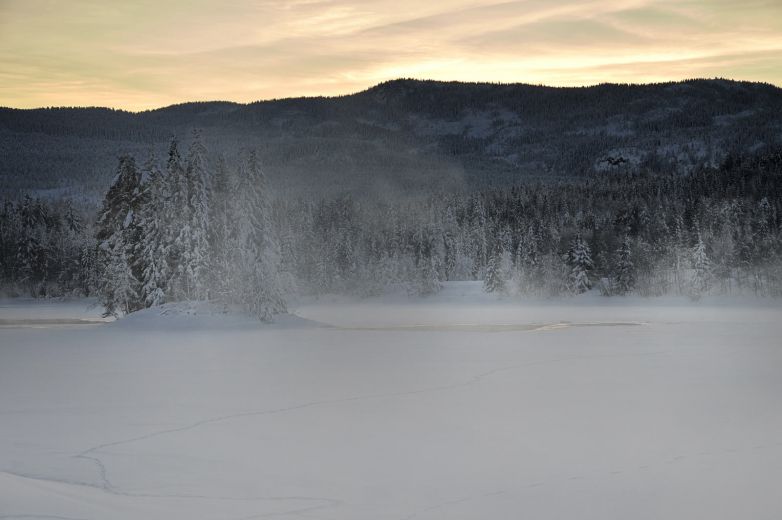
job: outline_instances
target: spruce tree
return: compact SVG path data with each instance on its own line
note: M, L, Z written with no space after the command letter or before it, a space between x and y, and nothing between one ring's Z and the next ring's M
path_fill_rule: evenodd
M121 316L135 311L140 308L140 303L138 291L138 281L133 275L127 253L127 248L118 241L113 244L108 256L108 263L105 267L105 272L101 289L102 298L105 308L105 315Z
M141 231L138 221L141 204L141 176L133 158L129 156L122 156L119 162L118 172L104 200L97 224L98 256L98 263L102 273L98 289L107 314L118 315L134 311L144 306L139 297L139 271L142 265L138 255Z
M539 247L538 244L539 240L534 228L531 224L526 232L521 235L516 249L515 260L515 275L517 290L522 294L528 293L542 286L544 274L541 264Z
M570 270L568 280L571 293L578 294L588 291L592 287L589 274L593 267L593 263L589 246L583 239L579 233L572 241L566 257L567 264Z
M691 298L697 301L710 289L712 281L712 267L711 262L707 255L705 245L700 234L698 234L698 240L692 251L692 277L690 283L690 294Z
M171 301L178 301L188 299L188 288L187 267L189 263L188 241L190 220L188 186L185 170L178 149L178 142L174 137L170 144L164 177L166 198L163 209L163 241L167 246L167 260L169 275L167 298Z
M185 175L186 194L183 198L187 206L186 219L180 237L185 253L183 259L185 263L182 267L185 296L189 299L202 300L208 298L208 287L207 276L209 265L208 225L209 220L208 199L209 186L207 156L207 152L200 139L200 135L196 132L188 153Z
M631 254L630 238L626 234L620 247L617 251L616 270L614 285L614 290L619 294L626 294L632 291L635 285L635 267L632 261Z
M225 300L230 290L229 277L231 276L230 251L231 239L234 227L232 222L231 207L232 188L234 180L230 173L224 160L221 156L217 162L209 202L209 221L208 236L210 265L208 283L212 297L218 299Z
M279 264L280 260L279 247L272 233L270 221L270 207L266 181L255 153L251 152L244 163L236 185L236 191L233 198L235 202L233 213L236 229L232 249L232 261L234 274L232 278L232 302L243 304L248 311L265 321L271 320L275 314L285 312L286 304L282 293L279 275Z
M166 293L170 278L170 271L168 263L169 251L168 236L165 219L165 210L168 199L166 181L159 169L150 161L145 167L145 172L146 181L142 187L145 194L140 220L141 234L140 256L143 267L142 273L140 297L147 307L160 305L166 301Z
M502 250L498 245L489 257L487 264L483 286L485 291L491 293L500 292L504 292L506 287L506 282L504 278L504 273L502 267Z
M427 296L438 293L442 289L442 285L440 279L438 271L437 258L426 256L421 258L419 265L415 268L414 281L408 292L415 295L422 296Z

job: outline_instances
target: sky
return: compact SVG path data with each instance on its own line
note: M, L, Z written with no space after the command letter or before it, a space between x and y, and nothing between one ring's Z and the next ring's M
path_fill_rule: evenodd
M643 83L702 77L719 77L782 84L782 0L422 0L0 0L0 105L23 108L47 106L106 106L137 111L195 100L227 100L241 102L306 95L337 95L360 91L382 81L399 78L530 83L563 86L589 85L606 82Z

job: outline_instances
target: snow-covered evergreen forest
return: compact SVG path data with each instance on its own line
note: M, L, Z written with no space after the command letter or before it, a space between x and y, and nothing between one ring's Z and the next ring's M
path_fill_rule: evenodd
M593 289L607 296L685 294L696 300L706 294L750 293L765 296L782 296L782 155L777 151L751 155L731 155L718 168L702 167L688 174L602 173L579 178L530 181L510 187L471 193L443 192L371 203L344 196L319 199L277 197L267 183L263 165L252 150L229 158L211 152L197 134L185 151L174 139L166 157L120 157L114 180L97 214L78 210L68 200L54 203L28 198L3 204L0 234L3 291L7 293L52 296L67 294L99 295L108 312L117 316L166 302L204 300L239 305L265 321L285 309L290 296L338 293L366 296L402 289L419 296L436 293L447 280L483 280L485 290L513 297L574 295Z

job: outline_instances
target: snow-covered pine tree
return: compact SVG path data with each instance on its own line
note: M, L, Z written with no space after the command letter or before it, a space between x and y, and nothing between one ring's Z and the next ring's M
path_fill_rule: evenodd
M353 247L354 243L353 237L350 229L343 228L338 231L339 235L336 242L335 253L336 270L343 287L345 286L344 280L352 279L356 271L357 264L355 251Z
M140 228L138 224L138 214L141 203L141 176L133 158L129 156L122 156L119 161L118 173L103 202L102 209L97 220L98 262L101 275L98 289L107 314L114 315L131 312L144 306L139 297L139 269L141 265L137 255L140 238Z
M559 296L568 291L569 287L568 280L569 268L560 254L555 251L551 251L541 257L540 274L541 272L540 280L536 282L538 294L549 296Z
M473 276L478 276L482 274L482 270L485 269L488 258L489 252L487 236L487 221L486 208L479 197L474 196L472 205L473 217L473 224L470 230L471 234L470 239L475 247L474 269Z
M234 179L230 173L223 157L218 157L210 192L209 209L209 253L210 265L208 283L210 290L211 297L220 300L224 300L229 297L230 287L230 277L232 273L230 248L233 229L231 210L231 201Z
M420 296L426 296L438 293L443 288L439 276L439 271L436 257L423 256L420 260L418 265L415 269L414 281L408 288L408 293Z
M75 235L79 235L82 231L84 227L81 217L76 211L70 199L66 203L64 215L64 223L67 231Z
M332 243L326 237L322 237L319 241L319 247L317 251L314 268L313 279L313 287L317 294L323 294L328 292L333 288L334 276L333 268L334 264L333 260L334 256Z
M70 200L67 200L62 211L62 218L59 226L59 232L54 235L56 247L56 263L58 288L62 291L75 289L80 285L79 280L82 274L79 268L80 249L83 233L83 226L80 218Z
M133 312L141 307L138 291L139 284L132 272L127 254L127 248L119 241L115 241L108 255L108 263L105 267L101 288L102 301L105 307L105 315L119 316Z
M244 164L236 184L236 191L233 197L235 204L232 212L236 221L236 232L232 249L234 272L232 279L232 302L243 304L250 313L265 321L271 320L275 314L285 312L286 306L280 285L279 274L279 248L272 234L269 219L270 207L266 182L255 152L250 152Z
M593 263L589 246L583 239L580 234L577 234L572 241L566 257L566 261L570 271L568 278L570 292L574 294L579 294L588 291L592 287L589 274L593 267Z
M207 276L209 264L209 252L208 235L209 213L208 205L209 181L207 158L207 152L202 142L198 132L194 132L193 141L189 149L185 170L186 190L187 220L180 236L180 240L185 250L183 270L185 293L186 299L203 300L208 298L208 285Z
M97 291L99 285L99 281L97 263L97 253L96 249L91 241L84 240L79 250L78 268L79 272L79 284L78 288L84 296L90 296Z
M141 241L139 254L142 267L141 292L140 296L146 307L161 305L166 301L166 293L170 278L170 271L168 263L169 251L169 235L165 220L165 209L168 202L167 186L166 179L151 159L144 167L144 182L142 186L144 193L143 205L140 212Z
M690 282L690 297L694 300L699 300L710 289L712 281L712 267L711 262L706 253L706 247L699 232L697 242L692 251L692 276Z
M617 251L616 268L616 273L614 279L614 291L618 294L626 294L632 291L635 285L635 267L632 261L631 255L632 255L630 240L629 236L625 235L621 245Z
M517 246L515 256L515 270L514 277L516 287L519 293L524 294L530 293L542 286L543 282L543 270L541 265L539 248L538 247L538 237L533 226L531 224L526 232L522 233Z
M508 248L503 250L499 258L500 260L500 274L505 283L504 291L507 292L510 290L509 283L513 278L514 274L514 267L513 256Z
M163 228L164 242L167 246L167 260L169 275L166 297L168 301L178 301L186 299L188 293L187 266L189 262L189 255L187 248L190 220L188 186L185 170L178 149L178 141L172 137L164 174L166 198L163 207Z
M504 277L502 262L503 252L500 246L498 245L489 256L485 272L484 282L483 286L485 291L491 293L500 293L505 291L506 287L506 281Z
M295 274L297 263L297 253L295 249L295 238L288 222L281 222L275 219L271 231L272 235L277 237L278 250L279 254L278 271L279 288L283 294L294 295L298 293L299 289ZM366 266L366 261L361 264Z
M34 209L35 205L31 197L27 194L18 208L18 219L16 223L18 227L18 232L15 247L15 280L31 294L35 294L34 282L40 278L42 264L44 259L44 250L39 237L39 231L40 217Z
M446 207L443 222L442 243L443 241L443 269L446 280L451 279L455 271L457 260L458 251L455 234L458 229L458 224L452 207L450 204Z

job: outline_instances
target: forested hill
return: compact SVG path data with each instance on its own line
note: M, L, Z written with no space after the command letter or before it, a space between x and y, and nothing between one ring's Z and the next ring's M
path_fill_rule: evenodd
M753 152L782 143L782 89L766 84L710 79L651 85L604 85L582 88L556 88L539 86L395 80L346 97L285 99L244 104L224 102L188 103L137 114L101 108L0 109L0 192L12 198L22 194L101 198L115 173L118 154L129 153L141 158L154 154L163 158L172 134L187 142L194 128L200 129L210 153L233 156L238 149L256 148L271 184L282 190L367 194L482 188L516 184L526 176L575 175L604 171L687 171L698 165L719 163L728 152Z

